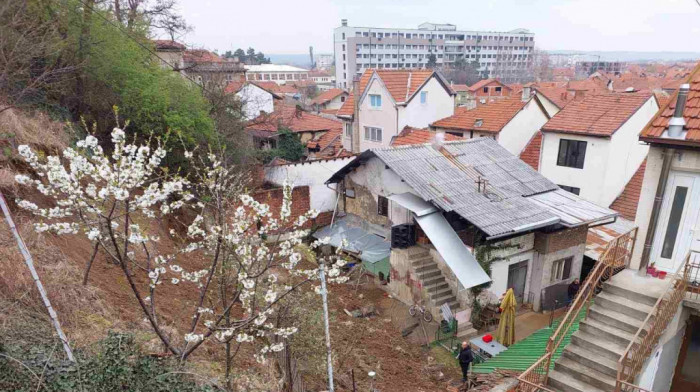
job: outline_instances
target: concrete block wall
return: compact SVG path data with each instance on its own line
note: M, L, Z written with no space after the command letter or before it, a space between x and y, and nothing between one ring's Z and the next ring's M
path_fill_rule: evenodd
M414 271L411 265L410 255L417 249L408 247L407 249L392 249L390 259L390 281L388 285L394 297L400 301L408 305L412 305L421 301L422 297L422 285L420 280L415 276Z

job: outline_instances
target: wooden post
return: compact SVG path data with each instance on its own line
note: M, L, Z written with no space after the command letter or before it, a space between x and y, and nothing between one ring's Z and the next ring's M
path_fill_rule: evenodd
M76 362L67 338L62 329L56 313L51 304L42 283L34 266L32 257L20 235L18 230L14 223L5 199L0 191L0 206L5 216L7 222L14 236L22 255L40 294L43 302L47 310L68 358L72 362Z

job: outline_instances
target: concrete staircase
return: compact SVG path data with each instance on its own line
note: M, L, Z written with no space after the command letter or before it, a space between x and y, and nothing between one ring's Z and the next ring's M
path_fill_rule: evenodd
M426 305L438 311L432 314L436 319L440 315L439 308L443 304L447 303L453 311L458 311L460 304L455 294L448 283L427 249L418 246L414 246L411 250L410 256L411 266L418 280L420 281L423 293L423 298L427 301Z
M588 392L613 391L616 383L618 361L658 299L654 290L645 290L645 286L633 286L617 276L603 284L603 290L595 298L590 308L588 317L580 322L578 331L574 332L569 345L565 347L561 356L555 363L554 367L549 373L548 386L555 391L568 392Z

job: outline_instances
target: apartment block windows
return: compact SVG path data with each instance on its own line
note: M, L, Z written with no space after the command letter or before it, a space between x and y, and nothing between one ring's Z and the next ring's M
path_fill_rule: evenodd
M346 49L346 48L345 44L342 44L342 51L345 51Z
M561 139L560 142L557 160L557 165L560 166L582 169L584 164L587 142L583 141L565 139Z
M370 106L373 108L381 108L382 103L381 100L381 95L370 94L369 96L370 98Z
M558 185L560 188L573 194L578 195L580 194L580 188L576 187L569 186L563 185Z
M388 200L386 197L380 195L378 196L377 205L377 214L381 216L388 216L389 205Z
M420 103L422 104L426 104L427 102L427 94L429 94L425 91L422 91L420 94Z
M554 261L552 265L551 276L550 282L554 283L555 282L562 281L570 278L571 274L571 270L573 261L573 257L569 257Z
M382 140L382 130L381 128L371 127L365 127L365 132L364 139L370 141L377 142L381 142Z

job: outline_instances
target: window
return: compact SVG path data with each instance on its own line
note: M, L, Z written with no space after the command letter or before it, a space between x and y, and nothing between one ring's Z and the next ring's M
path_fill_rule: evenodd
M369 141L380 142L382 141L382 129L374 127L365 127L365 135L364 139Z
M569 186L563 185L558 185L560 188L573 194L578 195L580 194L580 188L576 187Z
M346 98L345 96L341 96L340 99L341 102L345 102Z
M342 33L342 39L345 40L345 33Z
M688 190L688 187L679 186L676 187L672 202L671 209L665 234L660 257L669 259L672 258L684 208Z
M565 280L570 278L573 259L573 257L568 257L568 258L557 260L553 262L551 273L551 277L550 282L556 282Z
M584 162L586 150L587 142L574 140L561 139L559 149L557 161L557 165L581 169L584 167Z
M342 51L345 51L346 49L346 48L345 44L342 44Z
M499 85L499 87L495 87L495 92L499 93L503 90L502 89Z
M352 124L350 123L346 123L345 126L345 136L347 137L351 137L352 135Z
M422 91L420 94L420 103L422 104L426 104L427 102L427 93L426 91Z
M380 108L382 103L381 100L381 95L370 94L370 104L372 108Z
M483 93L488 93L489 89L488 87L484 87L483 89Z
M377 214L381 216L388 216L388 199L385 197L380 195L378 196L377 205Z

